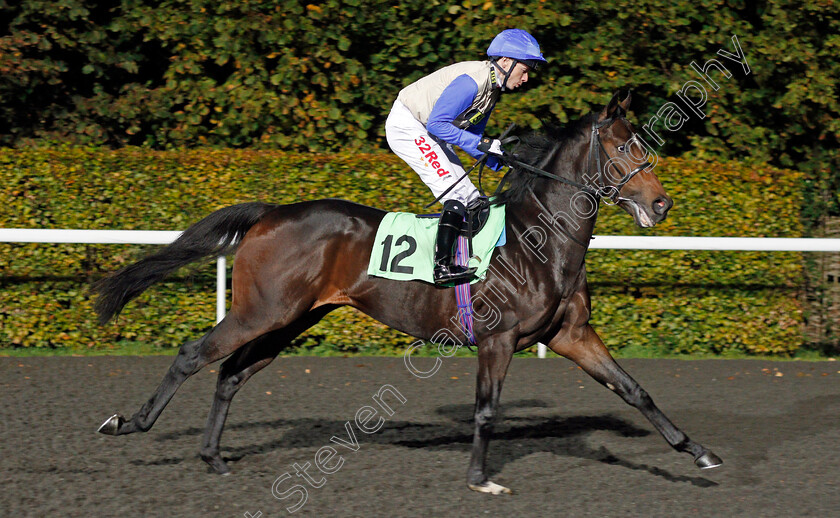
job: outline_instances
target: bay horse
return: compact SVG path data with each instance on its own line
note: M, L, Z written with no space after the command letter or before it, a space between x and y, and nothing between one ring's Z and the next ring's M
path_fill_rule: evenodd
M403 282L368 276L367 271L377 227L387 212L347 201L326 199L284 205L245 203L217 210L187 229L178 239L160 251L95 282L96 310L103 324L120 312L126 303L179 267L200 259L235 251L232 275L232 303L228 315L201 338L184 344L152 397L128 420L117 413L102 424L98 431L114 436L149 430L181 384L203 367L224 357L199 456L221 475L230 471L220 454L220 438L232 398L250 377L268 365L291 341L336 308L347 304L396 329L427 341L449 325L457 310L453 290L418 281ZM509 188L497 200L506 204L506 244L496 250L490 262L498 278L473 284L475 315L487 315L492 297L503 297L494 321L477 320L474 331L479 349L473 444L467 476L469 489L498 495L511 490L490 481L485 472L488 445L506 373L514 353L540 342L579 365L589 375L639 410L677 451L689 453L699 468L714 468L722 463L719 457L684 434L659 410L645 390L617 364L589 322L591 308L584 261L601 197L612 200L632 216L639 226L650 227L664 219L673 204L650 166L631 123L624 117L630 103L630 94L622 102L617 92L606 106L551 134L525 139L516 147L514 157L522 167L510 172Z

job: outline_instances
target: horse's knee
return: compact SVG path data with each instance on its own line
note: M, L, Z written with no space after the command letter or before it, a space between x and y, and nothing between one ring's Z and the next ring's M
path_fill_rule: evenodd
M495 410L491 406L488 406L477 409L474 417L476 426L481 429L492 427L496 414Z
M612 384L607 383L608 388L615 391L626 402L636 408L642 408L651 406L653 403L652 399L649 395L639 384L634 382L626 385L620 385L617 387L612 386Z

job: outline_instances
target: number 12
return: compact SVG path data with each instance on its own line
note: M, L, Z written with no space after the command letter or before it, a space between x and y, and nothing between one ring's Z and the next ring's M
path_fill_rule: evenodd
M413 274L413 267L399 265L400 261L412 255L417 249L417 245L416 241L413 237L406 235L399 236L396 241L395 246L398 247L407 242L409 246L407 250L401 252L394 257L390 264L390 269L388 269L388 262L391 250L391 247L394 236L389 234L382 243L383 247L382 259L379 267L380 271L390 271L394 273Z

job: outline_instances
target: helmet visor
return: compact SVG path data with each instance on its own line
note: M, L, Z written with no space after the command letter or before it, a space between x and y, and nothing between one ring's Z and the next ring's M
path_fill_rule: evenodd
M519 60L523 63L528 66L530 70L537 70L541 62L541 61L534 59L528 59L526 60Z

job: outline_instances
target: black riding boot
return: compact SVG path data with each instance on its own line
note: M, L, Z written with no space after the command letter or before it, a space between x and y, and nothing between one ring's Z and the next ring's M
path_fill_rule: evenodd
M444 205L437 230L435 254L434 280L436 284L442 284L454 282L459 283L472 280L477 269L454 264L454 259L458 236L465 213L464 204L454 200L448 200Z

